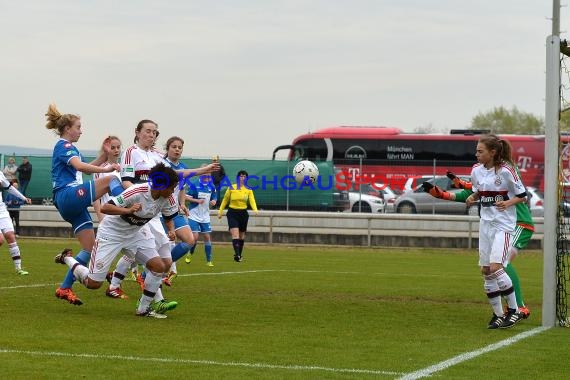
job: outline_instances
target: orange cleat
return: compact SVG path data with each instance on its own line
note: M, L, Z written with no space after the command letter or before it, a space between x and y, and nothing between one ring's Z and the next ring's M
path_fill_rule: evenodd
M65 300L72 304L77 305L82 305L83 303L72 290L71 288L58 288L56 291L55 295L57 298Z

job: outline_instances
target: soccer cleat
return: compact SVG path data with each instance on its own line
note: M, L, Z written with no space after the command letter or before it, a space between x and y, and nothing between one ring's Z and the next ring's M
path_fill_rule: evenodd
M161 319L167 318L167 316L163 314L158 313L149 307L148 309L143 312L141 312L137 311L135 315L141 317L148 317L152 318Z
M492 317L488 324L488 329L496 329L500 327L502 325L503 321L502 317L497 316L495 313Z
M515 309L509 309L507 315L503 316L501 325L498 327L504 329L513 327L518 322L523 319L523 316Z
M64 260L65 257L72 256L72 250L68 248L65 248L62 252L55 256L54 259L55 263L63 264L64 265L66 264Z
M111 291L110 286L106 291L105 293L107 297L118 299L128 299L128 297L120 287L112 290Z
M142 291L144 291L144 283L145 279L143 278L142 274L138 273L136 277L136 281L139 285Z
M167 312L176 308L178 304L176 301L169 301L165 299L161 299L163 300L151 302L150 309L160 314L163 314Z
M16 269L16 274L23 276L27 275L30 273L22 269L18 269L17 271Z
M83 304L83 303L74 293L71 288L58 288L56 291L55 296L60 299L66 300L70 303L78 306Z
M523 319L525 319L529 318L530 314L530 310L525 306L521 306L523 307L519 307L518 311L520 315L521 315Z
M172 281L177 277L177 273L175 272L170 272L167 277L163 278L162 282L167 286L172 286Z
M243 261L242 260L242 259L241 255L234 255L234 261L239 262Z
M187 264L191 263L192 259L192 254L188 253L186 256L185 261Z
M209 267L213 267L215 265L210 261L209 261L205 264Z

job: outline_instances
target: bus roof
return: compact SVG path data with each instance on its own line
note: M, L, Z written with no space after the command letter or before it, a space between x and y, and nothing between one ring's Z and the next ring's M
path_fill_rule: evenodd
M456 140L477 140L481 134L473 134L467 132L463 134L458 133L450 134L428 134L406 133L399 129L394 127L374 126L335 126L317 130L317 131L299 136L294 139L293 144L308 138L358 138L367 139L396 138L406 140L422 139L423 140L438 140L442 139L451 141ZM545 135L512 135L502 134L501 137L505 137L509 140L529 141L538 140L544 140Z
M377 126L334 126L336 127L331 127L320 129L307 135L315 135L315 137L351 136L353 135L362 136L371 135L369 136L390 135L396 135L401 134L404 132L398 128L393 127Z

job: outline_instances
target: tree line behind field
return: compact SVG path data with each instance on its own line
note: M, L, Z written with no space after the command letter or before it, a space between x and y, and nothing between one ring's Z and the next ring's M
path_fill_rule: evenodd
M486 112L482 112L473 117L469 126L464 129L477 130L490 130L491 133L498 134L513 134L540 135L545 133L545 126L544 117L533 115L534 114L521 111L515 106L510 109L500 106ZM565 111L561 112L560 121L560 131L570 133L570 111ZM427 125L418 127L413 132L425 134L434 133L449 133L449 130L439 130L431 124Z

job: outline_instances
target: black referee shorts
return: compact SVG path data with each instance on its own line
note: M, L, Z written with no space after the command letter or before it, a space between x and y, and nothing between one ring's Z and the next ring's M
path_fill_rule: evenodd
M249 215L247 209L235 209L229 208L226 215L228 223L229 229L238 228L240 232L246 232L248 223Z

